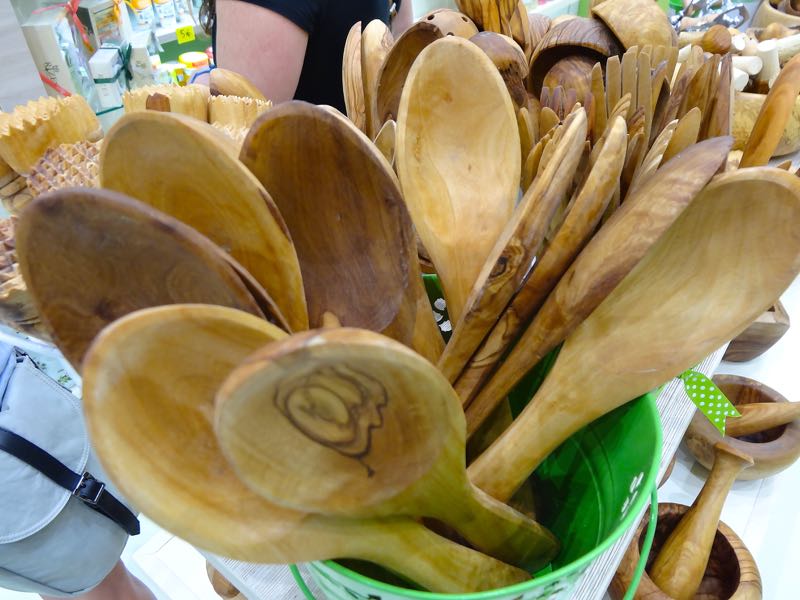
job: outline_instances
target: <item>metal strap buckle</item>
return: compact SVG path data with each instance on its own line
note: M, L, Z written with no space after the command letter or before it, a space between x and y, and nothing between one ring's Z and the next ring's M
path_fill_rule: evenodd
M92 506L97 506L99 500L105 489L105 484L94 478L89 472L85 472L82 476L73 494L84 502Z

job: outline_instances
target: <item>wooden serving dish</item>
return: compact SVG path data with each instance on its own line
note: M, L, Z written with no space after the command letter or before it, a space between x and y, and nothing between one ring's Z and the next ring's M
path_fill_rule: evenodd
M742 541L730 527L720 521L708 565L696 597L705 600L761 600L762 596L760 575L755 560ZM673 600L657 586L649 577L648 572L662 545L689 507L674 503L659 503L657 529L645 572L634 596L634 600ZM621 600L630 586L634 571L639 560L642 542L649 518L647 513L640 524L628 549L622 560L609 589L610 596L615 600Z
M762 1L752 20L751 27L757 28L761 28L765 27L771 23L775 22L791 27L800 25L800 17L788 14L771 5L770 1Z
M746 329L730 343L722 360L734 362L745 362L760 356L780 340L790 327L790 321L789 316L781 302L778 301L760 316Z
M725 441L730 445L753 458L754 465L740 473L739 480L752 480L771 476L787 468L800 457L800 419L789 424L739 438L725 436ZM761 402L787 402L786 398L774 390L757 381L736 375L717 375L712 380L735 406ZM720 441L719 431L698 411L690 424L684 439L688 448L697 461L706 468L710 468L713 461L713 445Z

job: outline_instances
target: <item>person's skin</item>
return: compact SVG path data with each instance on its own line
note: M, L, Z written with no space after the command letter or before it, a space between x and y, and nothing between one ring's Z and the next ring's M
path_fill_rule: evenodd
M75 600L156 600L155 595L137 578L131 574L120 560L102 582L90 591L75 598ZM47 596L41 596L43 600L59 600L58 598Z
M236 0L216 0L217 24L216 55L217 63L250 79L266 97L277 103L292 100L296 91L304 60L309 35L288 19L268 9L249 3ZM393 36L398 37L413 21L412 0L403 0L399 11L392 24Z

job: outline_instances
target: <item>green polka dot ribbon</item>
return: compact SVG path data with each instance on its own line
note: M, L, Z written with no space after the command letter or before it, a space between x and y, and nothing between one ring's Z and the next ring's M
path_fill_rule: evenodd
M691 369L678 376L683 381L685 390L688 396L697 407L720 432L725 437L726 418L731 417L740 417L741 415L735 407L713 381L700 372Z

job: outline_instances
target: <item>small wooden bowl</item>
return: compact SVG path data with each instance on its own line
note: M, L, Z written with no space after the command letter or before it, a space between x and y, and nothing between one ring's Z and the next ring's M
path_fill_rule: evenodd
M763 1L760 5L752 19L751 27L757 28L761 28L765 27L771 23L776 22L780 23L788 27L800 26L800 17L788 14L772 6L769 1Z
M761 578L755 560L736 533L720 521L708 565L702 583L695 598L705 600L762 600ZM657 530L645 572L634 596L634 600L673 600L649 578L648 572L662 545L689 507L673 503L659 503ZM630 586L634 571L640 558L640 550L650 515L646 514L639 526L630 545L623 558L609 588L609 593L614 600L621 600Z
M760 316L730 343L722 360L734 362L745 362L760 356L780 340L790 327L790 319L782 303L778 301Z
M725 441L736 449L753 457L754 465L742 471L738 480L756 480L773 475L787 468L800 457L800 419L789 424L740 438L724 437ZM786 398L774 390L754 380L734 375L717 375L712 380L731 401L735 406L759 402L787 402ZM692 421L684 438L688 448L697 461L709 470L713 462L713 445L720 441L719 431L698 411Z

